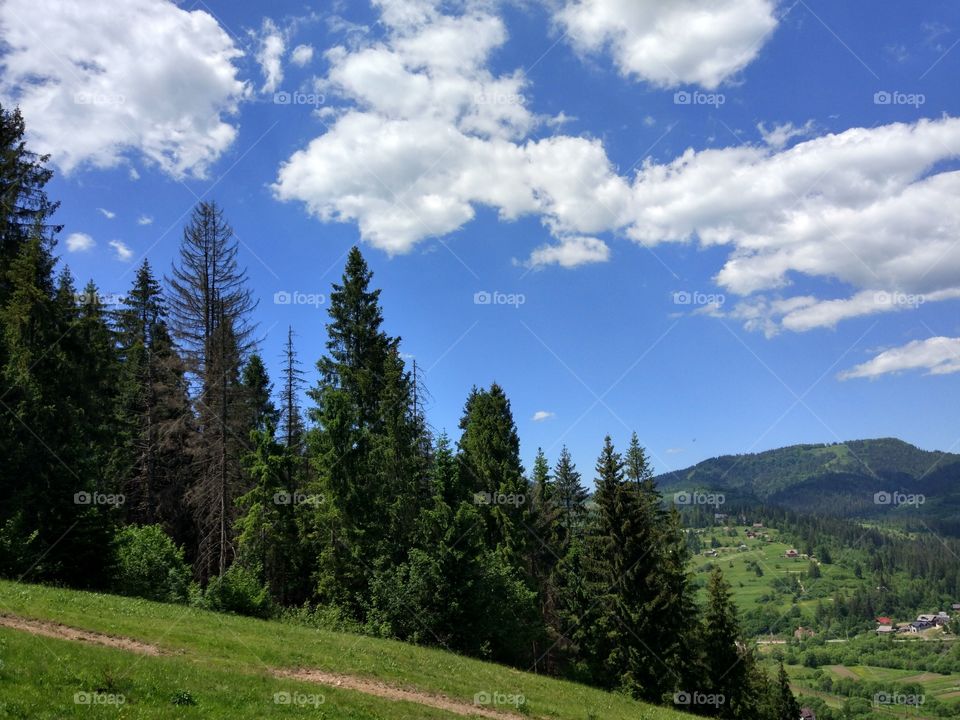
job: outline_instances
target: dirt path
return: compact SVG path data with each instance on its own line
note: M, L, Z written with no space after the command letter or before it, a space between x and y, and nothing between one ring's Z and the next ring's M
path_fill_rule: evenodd
M274 669L270 672L276 677L315 683L331 687L345 689L394 701L409 702L449 712L461 716L490 718L496 720L514 720L524 717L518 714L497 710L490 707L474 705L462 700L453 699L442 695L395 687L374 679L331 673L313 669L284 670ZM157 646L128 638L109 635L75 628L52 622L29 619L10 615L0 615L0 626L22 631L35 635L60 639L84 642L154 656L164 654Z
M399 688L376 680L309 669L274 671L275 676L301 681L312 682L330 687L343 688L395 701L404 701L427 706L463 716L482 717L500 720L513 720L524 716L469 703L465 701L448 698L446 696Z
M23 631L36 635L54 638L85 642L154 656L161 655L162 651L156 646L128 638L120 637L78 629L56 623L29 619L8 615L0 615L0 626Z

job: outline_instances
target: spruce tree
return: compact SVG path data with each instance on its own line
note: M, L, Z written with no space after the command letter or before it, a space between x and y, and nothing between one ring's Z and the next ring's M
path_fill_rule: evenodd
M526 509L525 505L531 496L520 458L519 440L509 401L501 386L495 383L487 390L472 390L468 398L460 424L462 434L458 444L459 473L461 480L481 505L486 522L487 539L491 547L499 548L519 570L523 564L522 557L532 539L523 525Z
M398 350L400 339L384 333L379 289L371 289L372 273L356 246L350 251L341 283L335 284L330 297L327 352L318 362L319 383L307 393L316 405L309 412L316 426L309 435L310 455L317 473L316 490L330 501L314 518L312 535L321 546L316 579L320 596L342 605L357 619L365 614L369 599L369 585L375 566L402 557L406 550L405 536L411 529L426 482L422 459L417 457L419 427L413 405L413 383Z
M262 359L258 353L252 353L242 369L241 382L242 401L245 406L246 421L250 431L256 430L264 431L269 427L275 428L279 419L279 413L272 399L273 387Z
M706 603L701 634L705 671L703 692L724 695L725 705L717 711L724 717L749 719L756 716L759 702L754 681L755 661L752 652L743 641L737 610L732 598L732 592L719 567L715 567L708 581Z
M81 319L76 293L69 276L55 289L50 244L38 222L33 234L19 246L19 252L6 273L8 292L0 308L3 353L0 426L5 452L0 472L0 561L4 573L19 575L29 570L31 579L51 579L78 586L95 586L104 583L106 568L101 555L116 519L118 504L95 502L91 493L104 490L102 469L90 447L98 440L98 420L88 423L94 389L79 384L88 358L64 339Z
M183 235L178 258L169 281L172 324L194 386L194 403L198 431L193 449L194 479L187 498L194 514L197 530L195 570L202 581L224 573L234 554L233 536L236 517L235 498L246 490L240 459L249 446L249 420L240 383L240 371L254 344L249 316L256 305L246 284L246 273L237 263L238 243L220 208L215 203L201 202L195 209Z
M795 720L800 717L800 707L790 687L790 681L784 667L783 661L780 660L775 691L776 695L775 703L776 713L775 720Z
M633 481L624 477L625 464L608 435L597 463L596 515L588 540L589 568L597 599L596 624L585 632L595 680L618 687L636 697L657 702L676 688L681 679L675 675L672 660L678 653L677 641L673 634L663 632L662 620L669 605L671 589L661 584L663 558L659 528L652 525L649 510Z
M54 174L47 166L49 155L38 155L27 148L25 140L25 124L19 108L7 109L0 106L0 303L4 302L10 287L9 272L23 245L33 237L40 239L47 251L52 251L55 236L63 227L49 222L60 203L48 200L45 187Z
M183 501L189 481L190 459L189 451L193 441L193 427L183 363L174 347L167 321L167 306L160 286L146 258L138 270L133 284L116 313L115 323L121 366L117 397L118 431L111 459L111 473L118 477L126 500L123 513L127 522L141 524L161 524L179 545L192 541L192 523Z

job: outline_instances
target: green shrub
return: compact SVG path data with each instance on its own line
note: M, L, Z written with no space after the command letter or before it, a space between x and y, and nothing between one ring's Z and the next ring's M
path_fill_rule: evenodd
M183 602L187 599L190 582L190 569L184 559L183 550L174 543L159 525L127 526L118 531L114 539L114 587L119 593L165 602Z
M256 570L245 567L239 563L234 563L222 575L211 580L203 593L198 604L206 609L264 618L272 616L272 607L268 588L260 579L260 573Z

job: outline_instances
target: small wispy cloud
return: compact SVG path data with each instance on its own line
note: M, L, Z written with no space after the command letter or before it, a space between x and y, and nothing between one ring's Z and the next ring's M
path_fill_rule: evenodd
M153 223L153 217L145 215L141 215L137 221L138 225L144 226L149 225Z
M104 208L97 208L102 215L108 219L112 219L116 217L116 213Z
M132 258L134 254L132 250L123 242L119 240L112 240L107 244L114 249L116 254L115 258L123 262L129 262Z
M686 448L676 447L666 449L666 454L671 455L682 454Z
M535 412L532 418L533 422L542 422L555 417L555 413L553 412L542 410L540 410Z
M309 63L310 63L314 55L314 51L313 46L302 44L294 48L291 54L291 62L298 67L303 67Z
M66 245L68 252L82 252L90 250L96 244L93 238L89 234L78 232L69 235L66 240Z

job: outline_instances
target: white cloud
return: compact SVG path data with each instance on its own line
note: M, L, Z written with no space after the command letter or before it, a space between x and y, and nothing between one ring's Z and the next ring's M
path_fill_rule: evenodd
M134 254L132 250L123 242L119 240L112 240L107 244L115 250L115 258L123 262L127 262L131 260Z
M88 251L96 245L94 239L88 234L77 232L69 235L66 240L66 247L69 252L81 252Z
M566 0L554 16L576 49L585 53L609 50L621 73L661 86L674 86L690 82L711 90L753 61L777 24L772 0Z
M278 199L300 201L321 221L356 222L364 240L392 254L407 252L424 239L454 232L473 219L478 205L493 208L504 222L536 215L555 240L535 248L525 263L534 268L552 264L567 267L606 260L611 252L601 235L612 232L649 247L668 242L691 242L727 250L727 258L714 279L728 297L729 314L768 334L833 326L848 318L915 308L920 302L878 302L882 292L934 302L960 297L960 175L948 162L960 156L960 119L945 117L816 136L813 124L759 127L765 141L700 151L690 148L668 163L648 160L636 170L620 176L599 139L558 134L534 137L547 123L528 108L529 82L520 71L494 76L488 68L490 55L507 39L501 19L476 7L459 16L443 15L430 0L378 0L385 37L354 48L336 47L326 53L331 69L319 88L339 102L328 130L282 163L273 189ZM791 285L802 276L828 280L841 289L833 299L788 293Z
M140 179L140 175L136 168L131 167L128 174L131 181L136 181Z
M263 22L259 39L259 46L255 54L255 58L259 64L265 81L260 91L267 93L272 93L276 91L283 79L282 57L285 51L285 40L283 35L271 19L265 18Z
M291 53L291 62L298 67L304 67L312 61L314 54L314 49L311 45L302 44L295 47Z
M153 223L153 217L145 215L141 215L137 221L138 225L144 226L149 225Z
M942 375L960 372L960 338L935 337L925 340L917 340L900 347L890 349L879 354L869 361L838 375L841 380L856 378L876 378L882 375L912 370L925 370L932 375Z
M541 422L555 417L555 413L548 411L540 410L535 412L532 418L533 422Z
M116 213L104 208L97 208L102 215L108 219L112 219L116 217Z
M810 136L813 133L814 127L813 121L811 120L799 128L791 123L777 124L768 129L764 123L758 123L757 128L760 133L763 140L766 144L778 150L784 147L794 138Z
M238 130L223 118L234 112L245 91L233 61L242 54L212 16L201 10L188 11L167 0L105 0L93 3L82 0L8 0L0 5L0 40L6 47L0 62L0 98L5 103L21 105L34 150L52 155L52 159L66 174L85 164L101 168L117 166L130 154L140 154L172 176L201 175L233 143Z
M536 140L525 140L542 120L527 109L526 79L521 71L495 76L486 67L490 54L507 40L502 19L477 9L460 16L442 15L430 2L411 0L378 0L387 33L385 39L356 48L336 47L326 53L331 68L319 89L348 103L327 132L296 153L280 168L274 190L280 200L300 200L321 220L356 221L365 240L391 253L404 253L426 237L451 233L474 218L476 204L497 208L503 221L537 213L557 238L589 235L610 226L608 204L623 183L615 176L600 141L559 135ZM566 254L575 248L599 260L601 241L567 241Z
M601 262L606 262L609 258L609 247L602 240L591 237L569 237L561 239L557 244L550 244L539 247L532 252L528 262L531 267L539 267L555 264L567 268L573 268L585 264Z

